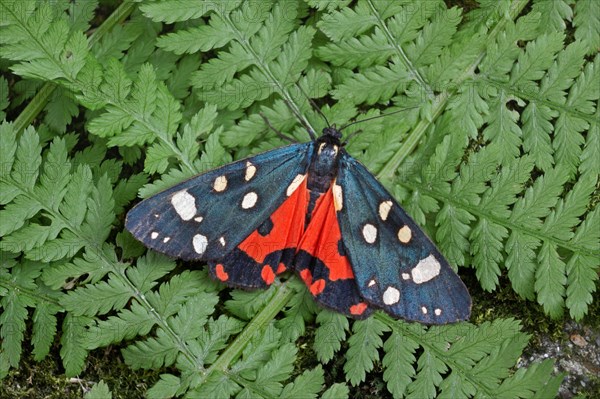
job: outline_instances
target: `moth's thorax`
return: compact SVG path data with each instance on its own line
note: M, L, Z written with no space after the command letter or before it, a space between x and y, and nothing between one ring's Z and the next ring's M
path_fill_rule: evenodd
M315 152L309 168L308 179L308 189L320 193L326 192L337 175L338 167L338 160L341 149L341 145L338 140L330 140L328 136L324 136L316 141Z

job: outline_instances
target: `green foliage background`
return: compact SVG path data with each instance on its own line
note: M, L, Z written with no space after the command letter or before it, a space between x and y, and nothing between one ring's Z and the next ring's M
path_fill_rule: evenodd
M138 196L145 197L199 172L283 144L264 124L260 111L278 128L305 142L309 138L290 106L317 132L325 126L302 92L317 100L330 121L339 124L404 109L396 115L361 123L362 134L353 137L347 148L390 188L455 266L488 293L506 283L530 307L541 306L548 318L580 320L588 311L597 287L599 260L600 84L600 20L596 0L483 0L453 6L440 1L188 1L124 2L116 9L96 1L1 1L0 8L0 119L8 119L0 127L0 376L4 377L21 363L24 351L38 361L58 350L66 376L84 375L89 351L120 344L123 361L133 369L155 369L161 376L145 394L149 397L346 397L368 382L370 373L382 372L384 384L373 394L420 398L444 397L545 398L555 396L562 376L552 376L552 359L516 370L516 362L529 340L518 320L475 313L472 322L431 328L395 320L380 312L365 321L354 321L317 307L296 277L259 292L234 291L211 281L202 267L171 260L144 249L123 228L124 216ZM87 397L108 397L111 388L100 382Z

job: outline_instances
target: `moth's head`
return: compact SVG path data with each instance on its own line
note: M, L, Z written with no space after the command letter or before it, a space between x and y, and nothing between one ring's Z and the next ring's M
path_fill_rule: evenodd
M335 143L340 143L342 135L341 131L336 128L335 123L334 125L324 128L323 131L322 138L323 138L328 141Z

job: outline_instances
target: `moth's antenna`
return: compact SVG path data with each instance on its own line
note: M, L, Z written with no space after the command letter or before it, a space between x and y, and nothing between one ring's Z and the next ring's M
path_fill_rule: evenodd
M315 102L314 101L303 89L299 83L296 85L309 102L314 110L324 119L327 124L328 127L332 126L331 125L326 117Z
M339 128L338 127L338 131L342 131L344 129L350 126L358 123L365 122L371 120L380 118L398 113L403 112L407 110L418 108L418 106L413 106L415 107L411 107L405 108L395 111L364 119L352 122L343 126Z

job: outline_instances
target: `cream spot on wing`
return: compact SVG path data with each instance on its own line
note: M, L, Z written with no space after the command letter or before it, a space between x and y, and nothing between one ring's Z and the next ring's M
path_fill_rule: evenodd
M434 311L434 312L436 316L440 316L442 312L442 310L438 308L437 307Z
M202 216L197 216L199 217L195 217L194 220L195 221L199 223L202 222L203 218Z
M393 202L388 200L383 202L379 205L379 215L384 222L387 218L391 209Z
M256 166L249 162L246 163L245 180L247 181L251 180L254 176L256 172Z
M300 185L303 181L305 179L306 175L298 174L293 180L289 186L288 187L286 193L287 196L291 196Z
M334 181L333 187L332 185L332 190L334 202L334 207L336 211L340 211L343 207L343 192L341 186L337 185Z
M182 220L187 221L193 218L197 211L195 203L195 198L185 190L183 190L174 194L171 199L171 203L175 210Z
M399 290L395 288L390 286L386 290L383 295L383 300L384 304L388 305L392 305L397 303L399 301L400 297L400 292Z
M429 281L439 275L441 269L441 265L434 255L430 255L423 259L418 263L416 267L411 270L413 280L416 284L420 284Z
M424 306L423 307L422 305L421 310L423 314L427 314L428 312L427 308Z
M258 195L254 192L248 192L244 197L242 201L242 208L247 209L252 208L256 203L258 199Z
M366 242L371 244L375 242L377 237L377 228L371 224L365 224L362 231L363 235L364 238Z
M406 273L402 273L402 277L405 281L406 280L410 279L410 274Z
M151 234L151 238L154 239L156 239L159 235L159 233L157 232L152 232Z
M398 238L400 242L405 244L409 242L411 240L412 234L412 233L409 227L405 225L398 232Z
M167 243L170 239L170 237L166 237L163 239L163 243Z
M196 234L193 238L193 241L192 241L195 252L201 255L205 252L208 243L207 238L206 236L200 234Z
M159 218L160 215L158 214L154 214L154 215L155 218Z
M368 286L368 287L372 287L372 286L376 285L376 281L373 279L369 281Z
M227 245L226 244L226 242L224 238L224 237L220 237L219 240L220 244L223 246Z
M224 176L220 176L216 178L214 182L213 187L215 191L220 192L224 191L227 187L227 182L228 184L227 178Z

